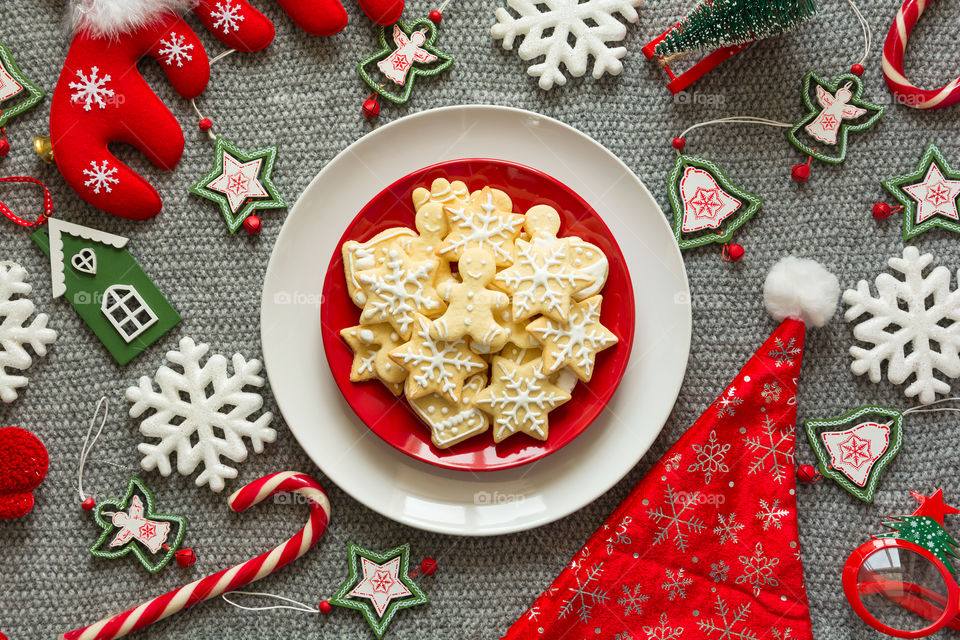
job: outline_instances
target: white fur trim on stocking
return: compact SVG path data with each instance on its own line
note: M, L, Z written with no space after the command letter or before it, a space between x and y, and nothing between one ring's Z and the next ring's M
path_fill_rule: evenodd
M83 31L93 36L107 38L116 38L149 24L152 20L167 13L181 14L193 8L199 0L74 0L71 4L71 22L74 32Z

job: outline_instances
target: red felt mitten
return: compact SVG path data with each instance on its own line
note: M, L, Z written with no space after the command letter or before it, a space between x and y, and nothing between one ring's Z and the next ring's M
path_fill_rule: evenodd
M274 24L246 0L200 0L193 11L207 29L228 47L246 52L258 51L270 44L274 36ZM332 35L342 30L347 24L347 14L339 0L278 0L279 4L295 23L310 34L320 36Z
M28 513L34 505L34 498L32 491L41 484L47 473L49 462L47 451L41 441L28 431L15 427L0 428L0 519L18 518Z

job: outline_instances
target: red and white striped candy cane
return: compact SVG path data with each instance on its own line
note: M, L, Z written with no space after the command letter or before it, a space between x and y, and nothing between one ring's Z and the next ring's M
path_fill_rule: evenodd
M106 618L89 626L63 634L62 640L110 640L122 637L178 612L225 593L245 586L279 570L299 558L320 540L329 522L330 508L328 498L316 480L305 474L289 471L285 471L266 476L247 485L229 497L228 504L234 512L241 512L278 493L292 492L302 495L310 504L310 519L300 531L286 542L272 550L248 561L199 580L144 603L126 612Z
M882 69L887 85L898 101L907 106L919 109L934 109L947 107L960 101L960 77L942 88L933 90L921 89L914 86L904 75L903 60L909 36L930 0L906 0L898 11L885 42L882 60Z

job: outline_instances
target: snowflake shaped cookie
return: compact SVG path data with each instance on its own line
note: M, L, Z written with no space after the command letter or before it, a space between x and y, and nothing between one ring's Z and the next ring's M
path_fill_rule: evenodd
M361 325L342 329L340 335L354 353L354 359L350 376L351 381L356 382L378 379L396 395L401 395L403 388L403 382L407 376L407 371L392 360L389 356L390 352L404 342L388 323L367 326Z
M492 381L475 399L476 405L494 417L494 441L498 443L516 433L523 432L538 440L546 441L549 429L548 412L570 400L570 394L552 383L544 372L542 359L519 365L504 358L494 358Z
M618 338L600 323L600 310L603 297L598 295L581 302L571 304L567 323L559 323L545 316L538 319L528 325L527 331L542 345L544 368L549 375L564 367L569 367L582 381L589 382L592 376L597 353L612 346L618 342Z
M498 273L493 282L512 296L513 318L520 320L541 313L563 324L567 319L572 295L590 284L591 279L573 266L566 246L533 244L519 239L516 244L517 251L514 265Z
M436 316L442 313L445 307L432 284L435 271L434 264L415 262L399 247L395 246L388 251L386 262L374 269L357 273L357 277L366 295L366 301L360 317L361 324L376 324L388 321L402 338L409 339L415 314Z
M844 316L849 324L865 315L870 316L854 326L853 335L856 340L873 346L867 348L855 345L850 348L852 358L851 369L855 375L868 374L871 382L880 382L882 374L882 366L885 361L888 381L899 385L913 378L903 393L909 398L916 397L923 404L934 402L939 394L950 394L950 384L935 375L936 371L951 379L960 377L960 335L960 290L951 289L951 271L942 265L923 275L934 259L931 254L921 254L916 247L906 246L901 257L889 258L888 266L903 277L880 273L875 280L877 294L875 298L867 281L861 279L856 288L844 291L843 300L849 307Z
M500 6L495 13L498 22L490 29L493 39L501 39L504 49L512 49L517 35L523 39L518 49L519 56L526 61L543 57L543 61L528 67L528 75L538 78L541 89L550 90L555 84L564 85L568 79L561 70L562 64L573 77L580 77L586 74L589 56L594 58L592 74L595 79L606 74L619 75L623 68L621 60L627 53L626 47L610 47L606 43L622 41L626 34L626 26L614 16L618 13L631 23L637 22L639 17L636 9L642 0L508 0L507 4L514 13Z
M479 248L492 252L499 267L513 264L515 250L514 244L521 231L525 219L523 215L512 213L512 204L508 196L502 192L485 187L482 191L473 192L468 203L460 206L448 206L444 208L447 214L450 231L436 253L450 261L458 260L466 249Z
M261 394L243 390L248 386L263 387L264 379L258 375L262 366L259 360L246 360L241 354L234 354L232 361L233 374L228 374L226 357L216 354L200 364L210 347L186 337L179 342L179 351L168 351L166 358L177 370L164 365L159 368L153 381L147 376L141 377L137 386L126 389L126 397L132 404L129 413L134 419L151 412L140 424L140 431L145 437L157 441L138 444L138 449L143 456L141 467L148 471L156 469L164 476L171 475L171 455L176 453L178 473L189 476L202 462L203 470L195 481L197 486L207 485L215 492L223 491L225 480L237 477L237 470L224 464L220 457L242 463L248 454L243 438L250 439L254 452L261 453L265 444L275 441L276 432L268 426L274 417L267 411L252 421L249 417L263 407Z
M24 348L28 344L37 356L45 356L47 345L53 343L57 337L57 332L47 327L48 315L39 313L28 326L26 323L35 310L35 305L29 298L23 297L31 292L32 286L24 281L27 273L23 267L13 262L0 262L0 400L6 403L12 402L18 398L17 389L24 387L28 384L28 377L11 374L8 369L24 371L33 364L33 359Z
M473 374L486 369L487 363L471 351L464 340L445 341L431 337L431 321L421 315L414 314L412 335L410 341L390 352L390 357L409 372L406 382L405 392L408 399L414 399L435 393L455 403L460 400L462 387L466 378Z

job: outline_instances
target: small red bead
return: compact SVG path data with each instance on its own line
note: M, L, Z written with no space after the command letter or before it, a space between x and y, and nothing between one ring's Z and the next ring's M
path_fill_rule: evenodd
M802 465L798 468L797 475L801 481L811 483L818 481L820 479L821 475L817 469L811 465Z
M318 605L318 609L321 613L325 614L329 614L332 610L332 605L326 600L322 600Z
M876 220L883 220L889 217L892 213L891 207L887 203L879 202L873 205L872 212L873 218Z
M243 221L243 227L246 232L251 235L256 235L260 233L262 229L262 221L257 215L250 215Z
M429 576L433 574L437 571L437 561L433 558L425 558L420 565L420 570L424 576Z
M206 132L212 128L213 124L212 120L209 118L204 118L199 121L198 126L201 131Z
M5 157L9 153L10 147L9 142L5 139L0 139L0 157Z
M191 566L196 562L197 558L195 552L191 549L183 549L176 552L175 556L177 563L181 568L186 568Z
M429 13L428 17L434 24L439 25L442 19L442 15L440 11L434 10Z
M96 504L94 498L90 497L86 497L88 498L84 499L81 506L86 511L90 511L94 508Z
M672 141L673 148L679 151L683 150L686 144L684 139L679 137L675 137Z
M730 261L737 262L742 259L745 253L744 248L740 245L735 243L727 245L727 255Z
M864 73L864 66L858 63L853 65L852 64L850 71L855 75L859 77Z
M810 166L806 163L802 163L793 166L791 170L791 178L798 183L803 183L809 180L810 174Z
M362 108L362 113L366 119L371 120L379 116L381 109L379 102L374 96L364 101Z

